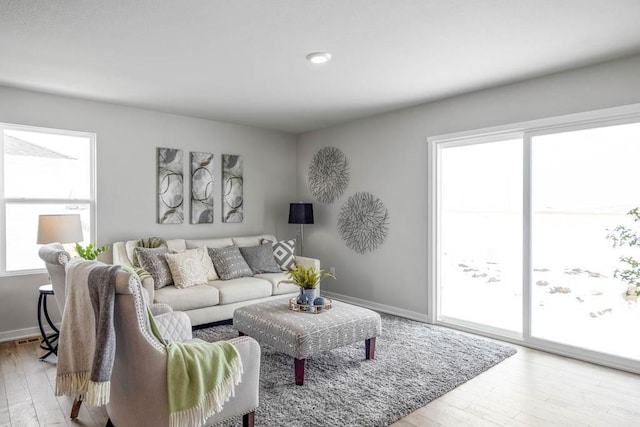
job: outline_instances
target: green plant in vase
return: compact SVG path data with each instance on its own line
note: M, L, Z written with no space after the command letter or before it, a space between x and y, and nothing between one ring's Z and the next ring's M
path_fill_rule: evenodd
M75 248L79 256L87 260L96 260L97 256L106 251L110 249L109 246L96 247L98 245L94 243L90 243L85 247L80 244L81 243L76 243Z
M631 302L637 302L640 297L640 261L636 260L633 256L621 256L619 260L625 266L614 271L614 277L629 285L623 294L623 298ZM612 230L606 230L610 233L606 237L613 242L613 248L620 247L640 248L640 235L635 231L620 224ZM626 214L630 215L635 223L640 222L640 208L635 207Z
M312 267L306 267L303 265L297 265L294 269L286 272L290 279L285 282L292 283L300 287L301 291L296 303L300 304L309 305L314 305L317 295L316 288L324 278L329 277L336 279L334 275L323 270Z

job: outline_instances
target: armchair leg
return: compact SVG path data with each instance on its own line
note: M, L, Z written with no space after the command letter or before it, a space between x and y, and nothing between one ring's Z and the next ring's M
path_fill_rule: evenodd
M82 402L82 400L78 397L76 397L73 403L70 418L73 420L77 419L80 409Z
M253 411L243 416L243 427L254 427L255 417L255 411Z

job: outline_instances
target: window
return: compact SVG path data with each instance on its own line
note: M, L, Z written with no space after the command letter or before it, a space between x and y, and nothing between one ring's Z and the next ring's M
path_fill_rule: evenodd
M462 134L430 138L431 255L430 294L433 299L432 318L435 322L523 343L530 346L636 372L640 358L640 344L623 333L631 325L640 324L640 303L626 297L629 285L615 272L629 267L621 262L621 257L640 259L639 247L613 247L611 235L618 225L637 231L640 225L629 212L640 207L640 197L636 191L640 153L640 105L538 121Z
M7 275L33 272L45 268L38 254L39 247L36 243L38 216L44 214L80 213L86 243L95 240L94 145L96 135L87 133L47 129L16 125L0 124L0 162L3 172L0 176L0 235L1 239L0 274Z

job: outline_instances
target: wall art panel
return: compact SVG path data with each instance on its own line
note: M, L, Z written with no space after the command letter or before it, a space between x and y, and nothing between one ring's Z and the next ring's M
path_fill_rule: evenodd
M243 157L238 155L230 155L222 154L222 197L223 201L222 212L222 220L226 223L238 223L243 222L243 164Z
M196 152L190 152L190 159L191 187L191 214L190 216L192 224L210 224L214 222L214 201L213 197L214 179L214 155L210 153Z
M176 224L183 223L184 219L184 198L183 175L183 151L179 149L163 148L157 148L157 170L158 182L157 205L157 221L161 224Z

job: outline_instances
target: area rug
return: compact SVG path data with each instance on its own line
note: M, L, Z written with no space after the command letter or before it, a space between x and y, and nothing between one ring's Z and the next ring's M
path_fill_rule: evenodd
M377 338L375 360L365 360L364 342L322 353L306 360L304 386L296 386L294 382L293 358L275 352L270 346L262 345L260 384L260 406L256 413L256 426L272 427L279 426L381 426L387 426L516 353L514 348L462 334L452 330L381 313L382 319L382 335ZM214 341L236 337L237 333L229 324L194 331L194 336L207 341ZM230 422L224 426L238 425Z

